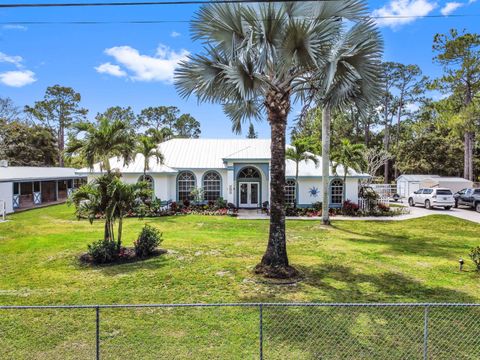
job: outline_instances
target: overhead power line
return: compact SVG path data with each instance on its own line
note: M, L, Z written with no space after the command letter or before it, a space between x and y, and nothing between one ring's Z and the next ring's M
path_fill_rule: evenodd
M202 4L225 3L256 3L279 2L290 2L293 0L173 0L169 1L145 1L141 2L137 1L123 2L96 2L74 3L30 3L8 4L0 4L0 8L28 8L51 7L89 7L112 6L142 6L165 5L189 5ZM325 1L332 2L345 1L343 0L313 0L316 1Z
M0 25L99 25L106 24L104 25L113 24L151 24L174 23L188 23L192 21L187 19L173 20L140 20L115 20L111 21L91 20L62 21L18 21L0 22ZM384 19L407 18L436 18L438 19L448 17L452 18L473 17L480 17L480 14L457 14L448 16L440 15L414 16L366 16L361 18L366 19ZM258 21L262 21L260 18Z

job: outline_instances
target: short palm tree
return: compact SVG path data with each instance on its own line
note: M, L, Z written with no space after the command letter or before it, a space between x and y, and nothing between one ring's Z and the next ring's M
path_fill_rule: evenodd
M322 109L322 211L322 220L323 224L329 224L329 192L330 158L330 134L331 114L333 110L343 111L355 103L362 117L368 115L363 111L373 104L380 98L382 81L381 58L383 50L383 42L380 34L375 25L372 21L364 21L356 24L347 31L341 32L335 43L330 49L324 66L320 71L320 81L316 77L303 94L303 98L314 103Z
M335 44L344 23L338 19L347 18L356 21L367 14L364 0L346 0L341 1L292 2L249 4L215 3L202 6L192 23L193 38L205 44L201 53L190 55L188 60L181 62L175 74L175 82L180 95L187 97L193 94L201 101L221 103L233 123L233 130L239 132L244 121L253 118L260 119L265 112L271 129L270 198L270 227L268 245L261 262L255 272L274 277L292 277L297 273L289 264L286 246L285 223L285 135L288 115L291 109L292 96L299 96L309 88L316 78L321 78L329 48Z
M333 150L331 158L335 162L332 167L333 173L337 175L337 169L339 166L343 168L343 199L345 202L346 188L346 180L349 170L352 169L360 173L366 166L364 156L365 150L365 146L362 144L355 144L351 143L349 139L342 139L338 147Z
M143 171L143 180L147 179L146 178L146 172L150 169L149 162L152 157L156 160L157 164L163 164L164 160L164 156L158 148L156 141L151 137L145 135L141 135L138 140L137 148L136 149L137 153L142 154L144 158Z
M117 239L117 245L119 249L121 247L123 231L123 219L129 212L134 210L138 206L146 199L151 198L152 194L148 183L143 181L131 184L124 183L118 178L110 183L108 190L108 195L110 200L107 212L112 214L114 220L118 220Z
M119 176L114 172L109 172L94 179L89 183L82 186L73 193L70 200L75 206L76 210L76 214L78 218L88 218L91 224L100 216L104 217L105 221L104 232L104 240L114 241L114 231L113 227L114 223L114 214L109 210L111 201L109 195L109 185Z
M86 160L86 161L91 170L96 162L100 162L100 169L111 172L109 158L115 156L122 157L125 164L129 163L132 159L134 153L136 141L133 130L130 125L121 120L111 120L104 117L99 119L97 123L79 123L74 126L75 135L70 138L66 153L70 155L77 153ZM80 139L78 135L84 135Z
M288 147L285 154L286 159L294 161L296 165L295 180L295 184L298 184L299 169L299 165L303 160L306 163L311 160L317 167L318 163L318 159L317 156L310 152L309 152L305 143L298 141L294 141L291 147ZM294 206L296 209L297 203L297 197L295 199Z
M118 250L120 249L122 241L123 227L123 218L143 201L151 196L151 192L146 182L139 182L132 184L128 184L121 181L121 174L114 171L110 171L96 178L89 183L82 186L73 193L70 201L75 205L77 218L88 218L91 223L100 216L105 219L105 223L104 240L115 242ZM117 236L115 240L114 224L118 220Z

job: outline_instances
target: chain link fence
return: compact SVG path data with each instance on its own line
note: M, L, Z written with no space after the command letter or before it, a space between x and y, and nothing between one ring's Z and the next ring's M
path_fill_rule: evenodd
M106 305L102 306L0 306L0 359L245 359L480 359L480 304L339 304L245 303L239 304Z

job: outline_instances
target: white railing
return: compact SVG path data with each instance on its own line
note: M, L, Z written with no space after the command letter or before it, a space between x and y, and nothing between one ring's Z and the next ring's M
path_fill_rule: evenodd
M393 184L370 184L370 185L374 191L380 195L380 197L385 198L392 198L395 193L396 195L397 191L397 186Z
M389 207L389 198L387 197L381 197L375 200L363 198L359 198L358 204L360 209L360 210L365 211L363 210L368 210L375 206L382 205L386 207Z

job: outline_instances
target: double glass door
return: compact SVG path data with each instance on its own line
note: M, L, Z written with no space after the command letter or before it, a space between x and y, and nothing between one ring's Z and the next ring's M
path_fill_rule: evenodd
M239 207L246 208L254 208L259 207L259 187L260 183L256 182L239 182Z

